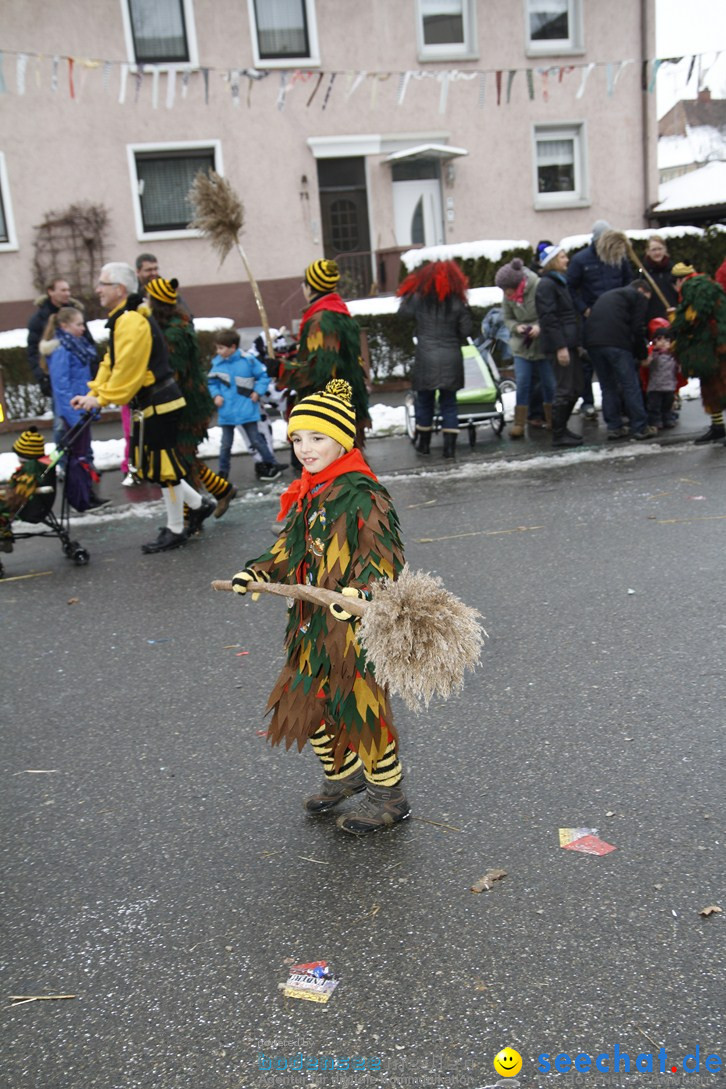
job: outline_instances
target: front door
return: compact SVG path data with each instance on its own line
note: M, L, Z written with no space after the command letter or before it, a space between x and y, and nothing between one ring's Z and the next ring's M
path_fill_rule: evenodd
M348 297L365 296L370 290L372 276L365 165L363 157L318 160L318 179L323 237L324 256L338 261L341 273L340 292Z
M442 244L444 239L441 193L441 187L438 178L417 180L393 181L394 230L398 246L422 245L431 246Z

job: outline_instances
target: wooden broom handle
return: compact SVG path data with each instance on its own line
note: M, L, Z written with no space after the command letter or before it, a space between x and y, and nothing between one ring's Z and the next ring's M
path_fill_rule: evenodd
M248 588L248 593L267 593L282 597L305 601L320 605L328 606L335 603L340 605L348 612L357 616L363 616L370 602L364 599L354 598L332 590L304 584L284 584L272 582L253 582ZM211 584L213 591L233 591L232 580L213 580Z

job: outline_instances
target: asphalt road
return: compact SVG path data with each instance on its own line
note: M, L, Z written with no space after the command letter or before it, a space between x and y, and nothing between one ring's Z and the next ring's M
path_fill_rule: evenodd
M400 513L411 566L440 573L449 588L485 614L489 638L480 668L458 696L417 717L396 704L413 818L389 833L362 840L338 832L332 819L307 819L299 801L319 777L312 754L271 750L262 736L265 698L282 659L284 604L273 599L250 603L208 590L212 577L228 577L267 544L276 505L273 494L247 496L183 550L146 557L138 549L160 523L149 519L85 520L76 533L92 555L89 567L72 567L53 541L24 542L4 561L11 580L0 583L3 641L4 952L5 1076L11 1089L257 1089L271 1084L476 1089L498 1081L491 1059L507 1044L522 1054L521 1086L661 1086L660 1049L674 1085L718 1086L724 1079L703 1066L711 1052L724 1059L724 809L726 454L722 447L676 446L650 454L575 465L557 460L475 465L460 473L393 474L388 483ZM283 997L279 989L292 963L326 959L341 980L327 1006ZM558 828L589 826L617 849L598 858L560 848ZM557 1073L553 1060L557 1054L600 1056L604 1072ZM654 1073L613 1073L614 1046L631 1056L654 1054ZM474 895L469 887L492 866L508 872L489 892ZM684 1075L682 1059L699 1045L700 1072ZM75 995L11 1006L10 995ZM335 1057L337 1071L293 1070ZM353 1072L355 1056L369 1073Z

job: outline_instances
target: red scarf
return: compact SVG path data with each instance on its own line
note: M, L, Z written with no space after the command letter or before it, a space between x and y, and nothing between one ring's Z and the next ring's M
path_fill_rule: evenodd
M524 276L514 291L514 294L512 298L512 302L522 305L524 297L525 290L527 286L527 278Z
M277 517L277 521L284 521L293 504L297 504L297 510L301 512L303 500L311 491L321 485L326 485L345 474L355 472L363 473L377 482L377 478L368 465L358 449L355 448L337 459L324 469L313 475L303 466L301 478L292 482L280 498L280 511Z
M308 309L303 313L301 320L301 329L306 324L309 319L321 310L328 310L351 316L348 307L341 297L336 293L329 293L322 296L310 305Z

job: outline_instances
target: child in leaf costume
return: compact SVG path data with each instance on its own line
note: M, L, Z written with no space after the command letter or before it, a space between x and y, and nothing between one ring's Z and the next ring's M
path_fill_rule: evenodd
M306 812L316 815L331 811L348 796L366 791L361 806L337 819L339 828L360 835L400 822L410 811L401 785L403 775L387 689L380 686L356 636L356 618L336 604L326 608L297 601L290 608L286 637L287 660L270 696L267 709L273 712L268 735L271 743L303 748L308 739L324 768L322 791L305 800ZM367 597L370 585L381 578L396 578L405 564L397 516L389 496L355 447L356 421L349 383L333 379L322 392L303 399L292 410L287 431L302 466L302 476L283 493L279 518L286 526L271 548L233 578L236 593L254 592L254 582L306 583L343 592L348 597Z
M678 263L672 270L676 284L680 291L680 300L671 329L675 342L675 351L684 375L699 377L703 406L711 418L711 425L706 433L694 441L701 443L723 440L726 436L723 413L726 408L726 294L720 285L691 267Z
M336 378L344 380L350 384L357 428L357 445L362 449L365 438L365 428L370 426L368 395L361 353L360 328L336 289L341 275L336 261L322 259L312 263L305 270L303 288L308 306L302 316L299 338L299 350L296 359L284 367L282 381L300 397L323 390L330 380Z

